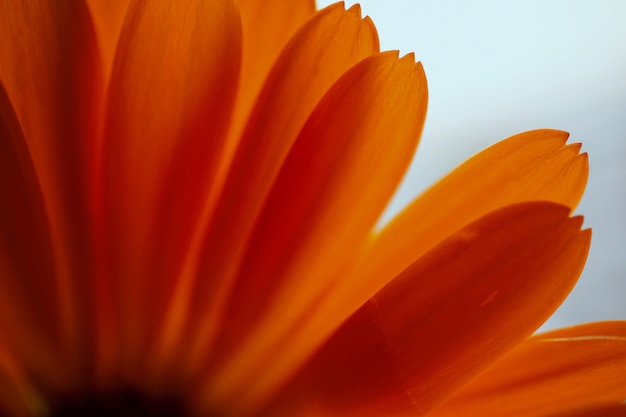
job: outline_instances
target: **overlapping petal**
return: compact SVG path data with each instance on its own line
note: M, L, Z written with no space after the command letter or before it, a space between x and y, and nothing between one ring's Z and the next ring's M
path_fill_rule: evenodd
M588 166L586 154L579 154L579 145L565 145L567 133L551 130L541 130L519 134L490 147L470 159L417 199L387 227L372 236L351 270L337 278L331 291L327 292L316 306L315 312L295 330L291 337L294 345L306 345L313 334L321 338L326 337L385 284L422 255L437 242L447 237L444 233L452 233L454 227L459 228L492 209L527 200L542 199L574 207L580 198L587 178ZM439 223L440 229L431 228L431 222ZM491 197L486 199L485 193L489 193Z
M93 20L93 24L97 34L102 58L102 64L105 75L105 80L109 79L110 73L113 63L115 52L126 13L131 0L85 0L88 6Z
M340 4L320 12L297 33L280 56L265 85L249 122L219 199L216 213L211 217L201 251L198 255L200 266L198 282L189 282L187 286L180 285L173 309L186 312L192 300L197 307L192 317L178 312L178 319L168 322L168 326L180 329L184 320L195 320L209 334L201 336L209 339L214 332L239 265L243 260L244 250L259 214L286 157L312 111L331 86L345 71L364 58L378 52L378 41L374 27L369 19L361 19L358 7L346 11ZM199 328L191 326L191 333L197 333ZM191 301L191 289L195 295Z
M229 318L218 340L221 346L218 371L208 374L209 386L206 398L229 407L247 407L265 397L302 359L303 352L285 349L290 355L289 360L267 366L268 357L275 358L275 350L284 344L290 332L311 309L317 299L360 247L394 190L410 159L422 129L427 99L426 85L422 67L410 55L399 60L396 53L383 53L361 61L336 82L311 115L286 160L265 205L245 255L231 301L225 317ZM260 382L252 386L245 381L251 378ZM394 111L398 106L403 107L403 112Z
M383 289L347 321L323 347L299 378L291 382L281 398L287 403L293 400L297 407L317 409L340 415L358 415L376 412L389 415L402 415L412 408L414 414L426 414L536 329L558 306L573 286L583 267L590 240L589 230L580 232L581 218L568 218L569 208L552 203L536 202L515 205L496 211L461 229L413 264Z
M569 133L553 130L535 130L513 136L487 148L465 162L417 198L377 234L372 239L353 271L332 294L335 310L362 303L416 259L458 229L493 210L515 203L537 200L552 201L572 208L576 207L585 189L588 173L587 154L579 154L580 144L565 145Z
M565 145L567 133L543 129L514 136L476 155L419 197L389 225L376 232L375 224L410 162L424 124L427 96L425 75L411 55L399 59L396 52L378 53L378 38L370 18L361 19L359 6L334 5L316 14L313 0L156 0L36 0L19 2L0 0L0 203L0 407L15 416L41 415L69 398L129 387L142 395L176 394L201 414L319 416L432 415L579 417L600 413L624 416L625 322L610 322L576 327L526 339L560 304L582 271L591 231L581 230L582 218L570 218L587 180L587 160L579 145Z
M162 318L164 307L177 283L187 273L184 269L194 235L201 232L197 227L199 219L211 208L206 196L210 193L223 150L239 71L240 51L240 23L236 7L231 0L132 2L120 38L111 79L102 167L103 194L102 198L104 221L102 228L108 251L103 275L112 277L118 303L119 321L127 372L132 374L137 362L133 359L142 354Z
M460 413L487 417L505 415L515 417L546 416L586 416L625 415L626 383L626 321L592 323L559 330L535 336L521 344L490 369L456 395L445 405L432 415L439 417L456 416Z

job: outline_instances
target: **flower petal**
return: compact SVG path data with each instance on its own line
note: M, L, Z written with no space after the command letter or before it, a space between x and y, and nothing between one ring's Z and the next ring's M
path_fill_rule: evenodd
M594 414L584 408L605 404L618 404L626 400L626 321L592 323L554 331L536 336L523 343L457 394L439 410L433 414L438 417L455 416L462 412L467 415L524 417L529 416L583 416L587 415L606 416L602 413ZM622 403L621 414L616 414L622 416L626 410Z
M335 306L343 305L348 308L362 303L419 257L455 231L493 210L512 204L533 200L552 201L573 208L578 204L586 184L588 172L587 154L579 154L580 144L564 146L568 136L566 132L551 130L536 130L515 135L484 150L465 162L416 199L371 240L371 244L363 253L355 269L332 294Z
M226 299L225 294L241 259L245 245L269 191L288 153L307 119L319 101L337 79L355 63L378 51L378 42L375 30L370 20L361 18L357 8L346 11L339 5L321 11L303 27L288 44L268 77L233 162L215 213L211 216L205 242L198 242L196 255L202 273L198 283L190 280L179 286L171 308L170 319L165 327L161 349L167 351L180 337L179 332L189 317L190 298L195 294L197 304L203 309L221 310ZM206 313L194 314L191 318L208 325ZM190 332L196 333L197 329L191 324Z
M222 354L230 357L217 359L221 367L210 379L207 400L219 399L228 405L245 408L265 397L304 358L292 357L284 363L267 366L268 357L275 357L275 351L345 265L362 245L395 188L410 160L422 129L427 99L426 82L421 65L415 63L411 55L398 60L396 53L385 53L364 59L339 79L319 104L304 127L285 163L268 198L249 245L232 294L236 294L226 312L229 322L219 337ZM259 382L252 386L246 382L252 379Z
M99 41L105 75L105 79L108 80L113 63L115 51L125 15L131 0L85 0L90 10L94 25Z
M43 199L33 163L19 123L4 89L0 83L0 202L0 289L0 365L7 362L3 349L10 353L41 383L43 379L54 380L54 375L61 376L68 372L53 366L58 362L59 348L59 320L57 299L53 296L57 291L54 280L55 272L52 248ZM62 378L57 377L54 385L61 385Z
M231 130L231 142L236 142L244 127L246 120L265 79L284 46L300 26L310 17L314 14L316 8L314 0L237 0L241 16L243 35L242 62L241 76Z
M590 241L590 230L580 232L581 218L568 219L569 208L546 202L533 202L506 207L489 214L460 230L414 263L378 293L343 325L316 355L296 380L290 382L279 398L285 403L317 408L343 415L359 415L364 411L388 415L401 415L411 408L414 415L426 414L502 355L533 332L559 305L573 286L583 267Z
M103 166L105 233L110 259L102 268L109 268L103 275L113 277L119 308L125 371L133 375L141 366L138 359L163 315L165 305L182 274L191 243L197 231L198 220L210 209L206 203L224 146L226 130L236 89L240 56L240 25L236 7L230 0L170 1L135 1L130 5L120 39L111 80Z
M51 1L37 0L22 2L1 0L2 20L0 28L0 78L23 133L23 139L28 152L15 148L18 166L26 171L35 170L23 178L28 196L38 205L32 182L41 190L43 208L31 208L37 213L12 213L19 216L34 215L33 220L37 225L27 226L25 231L33 234L19 237L20 245L39 245L29 241L44 237L40 253L52 249L53 253L43 255L41 269L48 269L50 256L54 261L54 272L43 276L53 282L55 287L49 294L57 298L60 332L57 338L64 346L71 363L79 368L89 363L87 344L90 338L89 299L78 295L90 293L90 277L92 267L91 220L89 216L92 200L95 157L101 117L103 92L102 75L94 30L88 10L82 1L68 0ZM43 228L48 228L49 237L45 238ZM74 370L68 369L66 374L72 374ZM35 266L21 265L22 269Z
M569 410L565 412L547 415L542 415L541 417L626 417L626 403L622 402L617 403L599 404L578 409Z

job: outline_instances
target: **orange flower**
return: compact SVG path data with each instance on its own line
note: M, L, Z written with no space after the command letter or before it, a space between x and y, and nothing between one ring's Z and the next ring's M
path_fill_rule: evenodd
M408 165L423 127L427 98L425 75L411 54L400 59L395 52L379 52L375 28L356 6L346 11L340 3L315 13L313 0L135 0L1 0L0 37L0 408L9 416L135 415L262 416L474 415L547 416L623 415L626 395L626 323L596 323L527 339L566 297L584 266L591 231L580 230L582 218L569 216L582 195L587 176L587 160L576 145L565 145L567 133L549 130L532 131L509 138L473 157L423 194L381 231L374 226Z

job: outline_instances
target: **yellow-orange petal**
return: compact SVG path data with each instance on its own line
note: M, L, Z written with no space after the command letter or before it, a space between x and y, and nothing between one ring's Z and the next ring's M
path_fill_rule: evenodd
M235 145L242 131L250 111L263 84L266 77L283 48L292 36L308 18L315 14L315 0L237 0L241 16L243 37L242 60L242 69L238 92L229 141Z
M601 413L594 415L591 411L606 404L620 404L626 399L626 321L616 321L585 324L534 336L517 347L486 372L458 393L432 415L439 417L455 416L462 412L467 415L524 417L537 416L606 416ZM620 409L623 416L626 409L614 408L616 414Z
M201 232L196 227L204 212L208 210L206 197L210 192L224 143L238 76L240 56L240 24L236 6L231 0L193 1L135 1L130 5L120 38L111 80L105 133L103 171L104 194L102 198L105 220L104 233L109 257L104 276L112 276L118 299L125 371L132 375L140 366L137 359L147 348L149 335L156 331L164 309L183 269L194 235Z
M115 51L125 15L131 0L85 0L90 10L96 32L98 37L102 60L105 80L109 79L110 73L113 63Z
M91 221L89 215L93 190L94 166L103 92L100 62L94 31L88 9L82 1L66 0L53 1L37 0L22 2L3 0L0 4L2 12L0 27L0 78L21 127L41 193L54 263L54 273L45 276L54 284L54 289L48 295L57 299L60 334L57 339L72 359L65 375L73 374L75 366L79 368L89 362L87 345L89 341L91 325L88 297L78 295L90 293L90 271L92 266ZM41 235L30 235L24 239L38 239Z
M516 135L491 146L469 159L417 198L383 229L372 238L371 243L361 256L358 266L332 295L336 305L359 305L420 256L457 230L489 212L508 205L526 201L537 200L552 201L573 208L577 205L584 191L588 174L587 154L579 154L580 144L565 145L568 136L566 132L551 130L535 130Z
M379 51L377 36L370 19L362 19L357 7L347 11L340 5L327 8L314 16L293 38L282 53L265 84L233 162L215 213L212 217L199 258L200 277L193 290L195 302L200 309L192 316L205 327L210 327L209 320L215 326L240 262L251 232L271 188L288 153L309 116L322 97L341 75L360 60ZM181 295L177 301L177 309L186 309L191 295L191 289L187 288L187 297ZM180 322L173 325L181 328Z
M363 243L394 190L409 162L420 135L425 115L427 97L426 82L422 68L411 55L398 60L396 53L390 52L369 57L357 64L335 83L311 115L286 160L261 214L244 259L226 316L229 320L219 338L224 358L218 359L219 369L208 378L209 389L205 398L227 407L249 407L262 399L303 360L301 352L290 352L288 346L280 347L291 330L306 313ZM294 354L281 363L274 361L276 349ZM248 384L251 379L259 383Z
M427 253L386 286L348 320L321 349L297 379L289 383L280 397L281 401L317 408L343 415L359 415L363 412L378 412L384 415L401 415L411 408L414 416L426 414L536 329L559 305L573 286L583 267L590 242L590 230L580 232L581 218L568 218L570 208L546 202L532 202L510 206L491 213L462 229Z

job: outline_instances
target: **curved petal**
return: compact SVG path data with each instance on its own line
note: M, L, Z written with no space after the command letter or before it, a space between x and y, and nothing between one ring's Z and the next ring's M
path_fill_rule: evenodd
M22 223L26 222L26 216L32 216L33 225L26 227L26 231L34 234L16 237L16 245L42 245L42 252L48 252L50 243L53 253L43 255L41 269L47 269L52 254L54 272L43 276L55 284L49 295L56 298L59 312L59 341L72 359L71 364L84 369L91 362L85 345L89 343L91 332L90 313L91 303L89 298L78 294L91 294L89 277L92 269L91 220L89 216L92 200L95 155L100 124L103 88L100 63L94 31L89 13L83 2L71 0L48 1L40 0L21 2L1 0L2 20L0 28L0 78L20 125L27 150L18 150L19 166L24 169L28 197L37 200L32 183L42 191L42 202L30 201L35 205L20 214ZM19 266L25 269L35 268L32 264ZM39 243L32 242L39 237L45 240ZM32 173L25 172L34 168Z
M112 277L118 303L125 372L137 375L140 358L163 315L166 303L182 275L185 262L200 219L209 209L206 198L212 187L217 165L224 147L225 137L238 75L240 55L240 25L236 7L232 1L136 1L131 4L120 39L111 80L103 165L104 194L102 200L105 221L103 226L109 258L104 275Z
M363 243L406 169L417 143L424 121L427 97L426 82L422 68L410 55L398 60L396 53L385 53L364 59L339 79L322 100L308 120L286 160L266 203L244 257L226 316L230 320L219 336L220 353L230 357L215 359L221 368L208 378L210 386L205 397L209 401L220 399L229 406L248 407L262 399L303 360L301 352L282 363L273 362L270 370L266 365L268 357L275 357L275 350L304 315L310 311L315 301ZM246 381L252 378L260 382L251 387Z
M284 408L291 400L294 406L320 408L330 413L349 415L378 412L383 415L403 415L411 408L413 416L426 414L531 333L555 310L573 286L583 267L590 241L590 230L580 232L581 218L568 218L570 208L546 202L534 202L510 206L491 213L460 230L422 257L386 286L348 320L319 351L301 374L287 385L278 402ZM300 414L297 407L291 414Z
M195 294L197 303L204 308L208 306L216 311L223 307L224 294L233 278L252 229L270 189L288 153L307 119L319 101L337 79L352 66L365 57L377 52L378 42L375 30L370 20L361 18L357 7L347 11L340 5L326 9L315 16L294 36L281 55L266 82L233 162L215 212L210 218L209 228L201 227L206 241L198 242L196 258L190 262L201 264L200 268L203 272L198 282L189 281L179 286L170 311L170 318L164 330L163 351L178 340L184 323L191 317L205 322L207 317L198 314L188 317L191 296ZM192 323L190 332L196 331Z
M265 79L284 46L296 31L315 11L315 0L237 0L241 16L243 33L242 66L240 81L229 141L236 144L245 124L246 120Z
M333 294L336 306L360 305L416 259L454 232L474 220L494 210L512 204L533 200L552 201L573 208L578 204L586 184L588 172L587 154L579 154L580 144L565 145L568 136L566 132L551 130L536 130L515 135L484 150L465 162L416 199L372 239L371 243L361 256L358 266Z
M461 412L468 415L525 417L534 416L583 416L587 415L606 416L602 413L594 414L589 411L606 404L620 404L626 399L626 321L592 323L554 331L533 337L520 345L477 379L462 390L433 415L438 417L457 416ZM626 411L622 407L620 416Z

